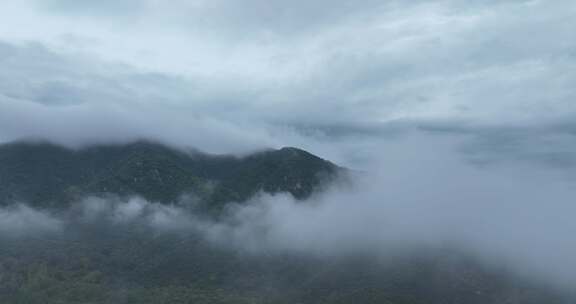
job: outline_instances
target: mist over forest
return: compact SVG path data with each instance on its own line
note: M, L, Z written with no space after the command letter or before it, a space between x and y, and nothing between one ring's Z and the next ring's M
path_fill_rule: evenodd
M576 206L575 105L576 61L576 6L571 1L375 0L264 1L140 0L8 0L0 5L0 203L0 303L15 304L117 303L394 304L576 304Z

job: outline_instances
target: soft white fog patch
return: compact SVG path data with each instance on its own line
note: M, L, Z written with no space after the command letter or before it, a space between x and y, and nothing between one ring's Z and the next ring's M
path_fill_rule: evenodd
M300 203L286 195L258 196L249 205L232 208L227 222L204 226L205 231L210 238L218 242L235 245L253 252L276 250L297 252L322 256L361 253L385 256L402 252L415 252L427 248L447 248L464 249L489 262L503 264L522 273L544 277L568 287L576 278L572 265L576 265L576 238L569 232L576 230L576 223L572 220L576 210L573 199L576 195L576 186L553 170L540 169L536 175L532 166L511 166L475 167L457 158L452 141L438 142L433 148L425 146L430 142L408 141L397 147L398 151L382 149L397 158L381 158L379 163L372 163L373 172L365 172L354 190L333 189L316 199ZM413 153L394 154L413 149Z
M11 207L5 207L0 209L0 235L4 237L18 237L32 235L41 235L47 233L59 232L63 225L63 222L59 219L47 213L19 204Z
M56 143L75 148L93 144L122 143L144 138L155 140L176 147L196 148L206 152L219 153L244 153L267 147L280 145L278 140L273 138L271 132L259 124L239 123L203 116L191 116L185 112L180 112L175 109L170 110L162 109L154 110L135 107L129 110L121 107L89 104L63 108L55 108L30 102L4 99L0 95L0 141L10 141L21 139L45 139Z
M129 199L123 199L111 197L107 198L97 198L96 197L83 199L73 210L72 216L74 217L72 223L78 221L78 224L89 223L107 225L116 225L120 226L134 224L144 225L160 232L194 231L194 215L182 207L152 203L138 197L134 197Z

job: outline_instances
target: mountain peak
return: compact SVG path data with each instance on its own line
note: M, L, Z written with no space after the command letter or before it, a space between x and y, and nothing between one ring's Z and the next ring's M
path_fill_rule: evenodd
M294 147L284 147L276 151L281 155L289 157L311 157L320 159L320 158L304 150Z
M283 147L278 151L293 153L309 153L301 149L294 147L286 146L288 147Z

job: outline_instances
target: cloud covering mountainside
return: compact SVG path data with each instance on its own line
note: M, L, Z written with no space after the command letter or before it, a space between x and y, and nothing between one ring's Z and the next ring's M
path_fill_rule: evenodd
M78 289L121 287L145 295L147 283L160 288L147 297L159 303L163 295L196 294L183 285L198 268L203 275L193 281L209 289L199 292L206 303L215 303L213 286L231 288L234 298L220 303L242 303L236 296L248 296L248 303L284 303L252 301L251 295L238 295L237 276L253 278L248 285L263 287L257 293L309 303L350 303L359 295L383 303L452 303L574 303L544 291L535 296L528 290L576 291L575 198L576 192L576 39L576 4L568 0L501 0L379 1L181 0L7 0L0 7L0 147L10 147L14 142L41 143L56 152L0 154L0 186L0 194L20 193L0 209L0 241L13 243L0 249L0 273L11 273L9 288L26 287L12 298L35 303L26 297L28 288L44 292L42 280L26 280L26 273L35 273L65 290L77 290L61 284L58 278L88 277ZM182 153L225 159L224 167L267 151L294 151L353 170L353 184L332 184L312 193L317 181L286 173L316 171L316 166L267 159L226 180L233 189L249 177L252 187L227 207L219 221L192 213L191 200L179 187L207 189L214 185L195 178L222 180L199 175L198 167L183 165ZM165 161L141 168L110 160L75 165L81 174L66 176L61 169L71 164L54 155L77 155L103 147L121 147L141 140L157 143L162 151L152 159ZM43 195L50 192L82 194L51 198L51 202L67 201L66 209L47 208ZM60 259L67 255L91 257L68 270ZM132 180L129 190L100 195L119 181ZM164 172L169 182L148 187L155 168ZM32 243L48 255L16 258ZM34 191L22 186L21 180L43 176ZM257 191L287 177L290 187ZM160 199L142 187L165 190L170 199ZM51 269L40 261L58 260L64 268ZM21 159L27 173L21 176L14 159ZM138 281L142 274L153 275L153 283ZM280 173L270 176L261 172L280 166ZM100 303L113 302L122 293L114 293ZM198 253L198 263L186 258L190 251ZM387 266L371 272L374 260ZM397 273L389 283L381 273ZM147 269L132 261L151 261ZM302 150L267 150L293 146ZM112 168L113 174L103 174L100 168ZM61 189L63 179L74 187ZM85 238L93 248L79 246ZM130 303L128 290L121 300ZM305 187L305 195L293 195ZM281 297L274 293L286 287ZM329 294L332 289L347 294Z

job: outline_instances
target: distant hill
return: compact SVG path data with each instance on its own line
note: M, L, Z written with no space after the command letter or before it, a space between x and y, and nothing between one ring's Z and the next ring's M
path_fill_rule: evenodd
M111 194L121 196L140 196L148 200L167 204L175 202L184 195L194 195L205 205L216 208L230 202L244 202L259 192L272 193L289 193L299 200L305 199L335 179L344 169L305 151L292 147L263 151L242 157L209 155L193 151L188 153L148 141L138 141L129 144L92 146L78 150L74 150L48 143L19 142L0 145L0 204L9 204L13 202L24 202L37 207L65 206L77 199L88 195L101 196Z

